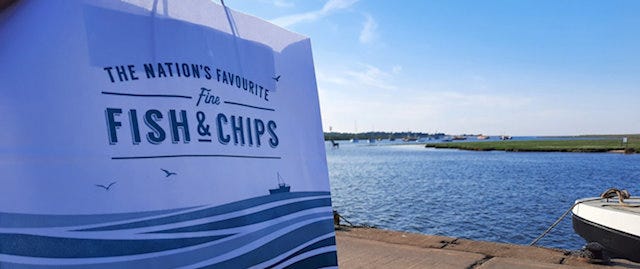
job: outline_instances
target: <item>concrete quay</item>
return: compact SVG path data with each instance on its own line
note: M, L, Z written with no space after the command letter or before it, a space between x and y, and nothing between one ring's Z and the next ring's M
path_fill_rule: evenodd
M513 268L536 269L577 269L581 268L590 269L606 268L611 269L631 268L640 269L640 264L621 259L613 259L609 265L589 264L585 258L574 256L563 250L490 242L476 241L464 239L384 230L369 228L354 228L342 226L336 226L336 235L339 267L348 269L353 268L428 268L451 269L509 269Z

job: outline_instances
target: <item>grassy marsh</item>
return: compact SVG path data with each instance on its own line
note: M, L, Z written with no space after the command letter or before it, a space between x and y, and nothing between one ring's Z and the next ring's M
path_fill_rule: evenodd
M640 152L640 138L634 137L630 137L626 145L622 144L620 139L605 139L575 140L543 140L521 141L514 141L510 140L502 141L470 142L427 143L425 147L442 148L450 148L466 150L487 151L495 150L508 151L537 152L624 152L629 153Z

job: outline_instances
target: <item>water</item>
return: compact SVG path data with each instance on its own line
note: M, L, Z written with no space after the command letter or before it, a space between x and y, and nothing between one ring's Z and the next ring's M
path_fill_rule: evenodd
M331 149L331 144L327 143L327 156L331 185L333 208L355 224L366 224L387 229L481 240L520 244L528 244L545 230L572 205L575 199L597 196L608 188L614 187L628 189L632 195L640 195L640 154L630 155L603 153L535 153L491 151L483 152L442 149L427 149L420 145L352 144L346 141L340 141L340 149ZM540 241L538 245L566 249L580 249L585 240L574 234L569 214L552 232Z

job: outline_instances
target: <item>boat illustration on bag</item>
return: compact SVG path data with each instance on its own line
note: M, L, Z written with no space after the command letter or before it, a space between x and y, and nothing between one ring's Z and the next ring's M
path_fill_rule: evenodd
M279 173L277 173L278 181L278 188L274 189L269 189L270 194L285 193L290 192L290 185L287 185L282 179Z

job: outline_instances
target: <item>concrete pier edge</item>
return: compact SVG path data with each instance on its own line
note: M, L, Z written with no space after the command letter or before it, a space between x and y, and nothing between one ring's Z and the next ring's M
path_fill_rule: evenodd
M338 260L340 268L446 268L483 269L520 268L632 268L640 269L640 264L621 259L613 259L609 265L590 264L587 259L573 255L569 251L535 246L529 246L492 242L488 242L434 235L428 235L371 228L357 228L346 226L335 226L338 252Z

